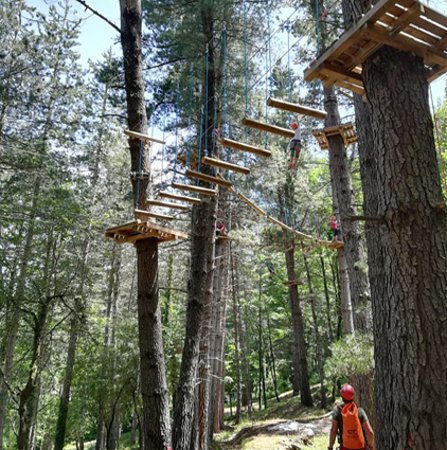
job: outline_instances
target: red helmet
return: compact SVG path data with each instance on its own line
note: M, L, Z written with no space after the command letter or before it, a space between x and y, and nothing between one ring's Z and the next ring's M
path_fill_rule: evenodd
M296 129L298 128L298 123L296 122L292 122L290 125L291 128L295 130Z
M355 393L355 391L352 385L348 384L345 384L340 391L340 394L343 399L344 400L348 401L352 401L354 397Z

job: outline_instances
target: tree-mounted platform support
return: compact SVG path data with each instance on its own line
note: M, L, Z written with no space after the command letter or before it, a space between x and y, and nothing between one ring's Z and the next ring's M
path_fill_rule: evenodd
M155 238L160 242L173 241L181 239L187 239L188 235L183 232L167 228L153 222L136 219L136 220L125 224L107 229L105 232L106 237L113 239L119 243L134 243L137 241L144 239Z
M247 118L244 118L241 120L241 124L250 128L259 130L267 132L284 137L290 138L294 138L295 132L286 128L281 127L274 125L264 123Z
M315 129L311 131L316 140L322 150L326 150L329 149L329 144L328 137L336 135L340 135L342 137L345 147L353 143L357 142L357 137L355 129L353 123L348 123L321 129Z
M213 167L216 167L221 169L228 170L246 175L250 174L250 169L242 166L224 161L217 158L205 157L204 156L201 160L202 164Z
M124 130L124 133L133 139L144 140L152 142L161 144L165 144L165 142L163 141L141 133L129 130Z
M190 209L191 208L187 205L180 204L176 203L162 201L154 199L147 199L145 203L152 206L157 206L169 208L183 210L181 211L186 211Z
M169 199L183 201L188 202L192 204L198 204L202 201L198 198L174 194L171 193L166 191L160 191L158 195L163 198L167 198Z
M328 114L324 111L289 102L280 100L278 99L270 98L266 101L268 106L283 110L313 117L319 119L325 119Z
M242 151L251 153L259 156L266 157L271 157L271 152L262 148L243 143L236 141L228 139L222 139L218 142L225 147L227 147Z
M325 87L335 85L348 89L361 95L365 94L362 78L362 63L383 46L390 46L406 52L412 52L421 57L426 65L428 81L432 81L447 71L447 17L415 0L381 0L370 10L350 29L343 33L339 39L304 71L304 77L308 82L320 77Z
M216 196L216 191L213 189L197 186L179 183L173 182L171 185L173 188L186 191L195 193L207 196Z
M188 178L197 179L206 182L216 184L222 186L226 188L230 188L232 184L231 182L221 177L215 177L204 173L191 170L187 169L185 173L185 174Z

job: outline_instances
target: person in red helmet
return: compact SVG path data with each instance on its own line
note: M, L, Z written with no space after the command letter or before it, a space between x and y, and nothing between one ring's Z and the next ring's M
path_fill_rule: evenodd
M291 170L296 170L298 165L298 160L300 155L301 149L301 133L298 121L291 123L290 128L295 131L295 134L291 140L289 145L290 153L290 158L288 168Z
M340 445L340 450L375 450L374 434L365 411L354 403L355 390L351 384L345 384L340 391L343 403L335 408L332 413L332 425L330 434L328 450L332 450L338 434Z

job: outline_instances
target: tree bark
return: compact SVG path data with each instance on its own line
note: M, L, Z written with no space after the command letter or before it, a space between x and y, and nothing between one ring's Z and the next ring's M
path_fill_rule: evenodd
M141 386L143 401L143 441L146 449L163 450L170 448L171 436L169 413L169 406L162 338L161 312L159 302L158 275L158 242L153 238L137 241L138 291L138 313L140 356ZM141 0L120 0L121 26L121 41L123 53L128 122L129 129L142 132L147 131L142 55L142 21ZM139 187L136 178L132 179L134 206L146 208L145 200L150 190L149 176L139 178ZM129 139L132 172L139 172L140 142L134 139ZM146 142L141 148L142 172L150 175L150 156Z

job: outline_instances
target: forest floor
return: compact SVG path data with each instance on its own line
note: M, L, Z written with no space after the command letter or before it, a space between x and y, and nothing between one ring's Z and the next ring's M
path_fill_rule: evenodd
M302 407L298 397L292 397L290 393L280 397L280 402L270 398L268 409L253 412L251 418L245 417L239 425L233 427L231 418L226 422L229 424L226 430L215 436L214 450L322 450L327 449L330 424L330 414L331 408L326 409Z

